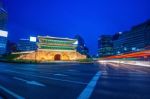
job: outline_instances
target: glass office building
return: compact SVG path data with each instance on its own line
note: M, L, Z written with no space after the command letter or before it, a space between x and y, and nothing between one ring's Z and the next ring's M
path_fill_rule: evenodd
M132 52L144 50L150 46L150 20L148 21L147 21L141 24L134 27L129 31L124 32L120 35L118 39L113 41L114 46L114 50L115 54L127 53Z
M78 52L84 55L88 56L89 52L89 49L86 47L84 39L79 35L76 35L75 38L76 39L78 40L77 49L76 47L77 51Z
M0 1L0 30L6 30L6 26L7 18L7 13L3 7L2 5L2 1Z
M2 55L6 53L7 40L8 32L6 31L0 30L0 55Z
M99 57L109 56L113 55L113 44L112 40L113 36L111 35L104 35L100 36L100 37L98 41L98 53Z
M0 1L0 55L2 55L6 53L6 48L7 50L6 46L7 48L7 40L8 32L6 30L7 14L7 13L3 7L3 5L2 7L3 3L4 2Z
M21 52L28 51L35 51L37 48L36 40L35 42L33 41L30 40L32 39L20 39L18 43L17 44L17 51Z

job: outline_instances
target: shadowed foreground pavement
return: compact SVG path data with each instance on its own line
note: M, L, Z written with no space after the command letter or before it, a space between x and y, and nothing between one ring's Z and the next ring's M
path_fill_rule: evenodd
M80 99L84 97L94 99L146 99L150 99L150 68L146 67L135 66L131 66L122 64L115 64L111 63L107 64L97 64L99 63L91 64L66 63L56 64L18 64L4 63L0 63L0 96L6 98L17 98L40 99L74 99L78 98Z

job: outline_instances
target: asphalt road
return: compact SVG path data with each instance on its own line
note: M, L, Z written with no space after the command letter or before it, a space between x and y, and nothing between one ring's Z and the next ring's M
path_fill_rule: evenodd
M24 64L4 63L0 63L0 98L13 99L19 98L20 99L89 99L87 98L94 99L150 99L150 68L146 67L135 66L120 64L109 63L107 64L101 64L97 63L93 64L86 64L70 63L48 64Z

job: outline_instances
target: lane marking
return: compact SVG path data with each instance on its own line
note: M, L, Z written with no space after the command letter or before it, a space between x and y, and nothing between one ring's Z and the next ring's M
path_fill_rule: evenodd
M41 74L45 74L43 75L48 74L59 76L70 76L68 75L62 74L51 72L45 72L47 73L39 71L36 69L30 69L20 68L22 69L18 68L15 68L15 69L28 71L37 71Z
M4 91L17 99L26 99L24 97L20 96L6 88L0 85L0 89L2 89Z
M74 69L70 69L66 71L75 72L79 72L79 71Z
M18 74L26 75L35 77L48 79L53 80L59 81L72 83L85 85L87 84L89 83L87 83L76 81L67 80L55 78L43 76L36 75L30 74L25 74L23 73L10 70L5 70L6 72L10 72Z
M21 78L15 77L13 77L14 79L22 81L28 84L34 85L41 86L45 87L45 85L36 81L29 81Z
M61 74L54 74L52 75L59 76L67 76L69 75Z
M95 74L95 75L88 84L82 92L78 97L77 99L89 99L94 89L99 78L101 74L100 71Z

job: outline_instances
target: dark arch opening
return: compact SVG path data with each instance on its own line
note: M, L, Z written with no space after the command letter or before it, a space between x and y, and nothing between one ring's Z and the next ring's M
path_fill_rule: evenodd
M61 55L60 54L56 54L54 57L54 60L58 61L61 60Z

